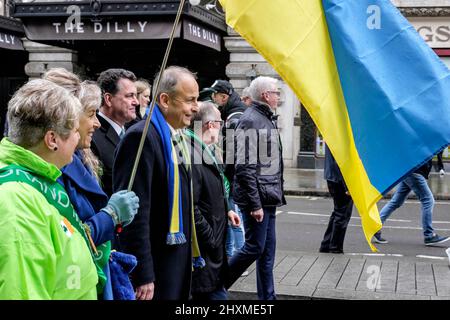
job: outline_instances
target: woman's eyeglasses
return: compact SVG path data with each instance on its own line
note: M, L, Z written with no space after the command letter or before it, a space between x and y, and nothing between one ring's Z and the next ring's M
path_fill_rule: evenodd
M278 96L279 98L281 96L281 92L279 91L265 91L268 93L272 93Z

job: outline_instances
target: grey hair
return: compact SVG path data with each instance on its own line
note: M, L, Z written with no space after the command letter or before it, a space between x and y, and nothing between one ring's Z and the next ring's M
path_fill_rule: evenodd
M80 100L83 111L86 111L88 108L94 106L97 110L100 106L102 97L101 96L101 90L97 83L93 81L86 80L81 83L79 95L79 100Z
M43 74L42 79L44 79L52 82L63 87L71 92L73 95L78 97L81 89L81 81L79 77L75 74L63 68L50 68L47 72Z
M251 98L250 92L250 88L249 87L245 87L242 91L241 97L249 97Z
M77 98L64 88L50 81L41 79L37 79L28 82L19 89L8 103L7 117L9 126L8 135L10 141L25 148L30 148L36 146L44 137L49 130L53 130L64 139L67 139L75 126L78 120L81 109L81 104Z
M192 72L186 68L177 66L170 66L164 70L160 82L158 92L156 92L156 82L158 78L159 73L155 76L155 80L153 86L153 96L156 97L158 102L160 98L161 93L166 93L170 95L175 94L176 90L176 86L182 75L186 75L191 77L196 80L197 79L196 74Z
M278 80L274 78L265 76L259 76L251 82L249 89L250 91L250 96L252 100L261 102L262 94L267 91L272 89L273 86L277 86L278 82Z
M218 108L216 104L208 101L204 101L206 102L198 102L199 110L198 112L194 114L192 124L191 122L192 127L193 125L196 121L200 121L203 123L202 124L206 122L216 120L215 115L217 114Z

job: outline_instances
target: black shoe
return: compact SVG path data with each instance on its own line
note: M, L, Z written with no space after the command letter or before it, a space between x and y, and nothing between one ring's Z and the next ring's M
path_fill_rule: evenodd
M450 237L442 237L434 233L431 237L429 237L425 238L424 243L428 246L442 243L447 241L450 240Z
M381 244L387 244L388 242L387 240L381 237L381 233L380 231L375 234L374 233L373 242Z
M344 254L343 250L335 249L333 249L329 251L330 253L337 254Z

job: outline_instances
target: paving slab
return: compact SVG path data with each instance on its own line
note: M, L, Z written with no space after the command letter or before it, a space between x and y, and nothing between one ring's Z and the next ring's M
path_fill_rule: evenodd
M278 299L301 299L376 300L450 300L450 269L447 261L439 261L425 262L421 259L409 257L382 257L345 255L337 255L322 253L312 253L288 251L277 251L274 272L274 281ZM250 274L246 277L241 277L230 289L230 298L235 299L257 299L256 290L256 271L254 265L249 268Z

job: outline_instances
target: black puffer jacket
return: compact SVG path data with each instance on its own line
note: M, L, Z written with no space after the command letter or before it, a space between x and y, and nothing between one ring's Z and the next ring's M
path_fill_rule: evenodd
M286 204L283 187L283 170L282 147L276 122L276 117L268 106L254 101L251 106L244 113L241 117L236 131L235 152L235 174L233 196L234 201L238 204L241 209L248 211L254 211L263 207L274 206L281 206Z

